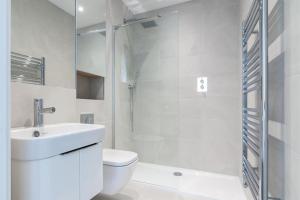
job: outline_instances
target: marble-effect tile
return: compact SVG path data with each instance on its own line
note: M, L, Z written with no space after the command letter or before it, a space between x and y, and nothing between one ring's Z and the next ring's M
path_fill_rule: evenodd
M219 4L218 0L194 1L159 10L165 16L156 20L158 27L145 29L138 23L116 33L118 59L125 55L128 63L126 67L129 76L136 78L136 87L134 93L134 132L127 131L129 120L129 111L125 108L129 105L118 101L129 101L128 88L121 84L117 83L117 126L116 133L117 141L123 140L117 148L130 147L131 142L132 150L138 152L141 162L152 162L156 164L171 165L179 167L223 173L237 176L240 162L236 152L240 147L240 105L240 82L239 67L240 63L239 54L239 35L240 31L238 13L239 0L226 0L226 3ZM202 76L208 77L208 91L206 95L197 92L197 78ZM117 60L116 77L121 76L121 70L118 64L121 60ZM129 138L138 134L140 145L135 144L137 140ZM163 141L157 142L153 137L162 137ZM198 157L189 157L195 152L200 152ZM130 55L126 54L124 46L129 48ZM218 155L224 159L211 159ZM226 159L231 161L225 165ZM213 137L218 137L218 140L213 140ZM134 72L136 76L129 75Z

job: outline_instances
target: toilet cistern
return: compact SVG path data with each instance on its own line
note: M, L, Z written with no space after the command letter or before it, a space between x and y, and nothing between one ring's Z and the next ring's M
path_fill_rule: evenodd
M34 99L34 127L42 127L44 124L44 113L53 113L57 110L56 109L55 107L44 108L43 105L43 99Z

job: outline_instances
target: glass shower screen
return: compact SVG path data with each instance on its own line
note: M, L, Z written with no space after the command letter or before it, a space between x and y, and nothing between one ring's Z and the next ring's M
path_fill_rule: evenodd
M119 27L115 32L115 138L115 145L116 149L130 150L138 153L140 162L159 164L168 164L173 163L175 166L178 159L175 155L178 147L179 125L179 106L178 102L179 78L178 74L179 70L178 64L179 60L178 45L178 15L173 13L165 16L160 16L146 20L130 21L127 25Z

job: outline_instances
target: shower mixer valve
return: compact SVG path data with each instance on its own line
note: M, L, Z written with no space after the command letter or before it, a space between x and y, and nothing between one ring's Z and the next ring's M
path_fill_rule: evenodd
M208 90L208 78L206 77L198 77L197 80L197 92L202 93L206 93Z

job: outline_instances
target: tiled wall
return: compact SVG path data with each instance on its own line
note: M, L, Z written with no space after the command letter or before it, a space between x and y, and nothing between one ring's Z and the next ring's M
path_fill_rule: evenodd
M33 125L33 98L42 98L44 101L44 106L47 107L52 107L52 106L56 108L56 112L52 114L44 114L44 120L45 124L63 123L74 122L80 122L80 114L85 113L94 113L94 122L97 124L102 124L106 126L106 130L105 147L111 147L111 121L107 118L106 113L106 105L105 101L95 100L86 100L76 99L76 90L61 87L45 86L41 86L28 84L16 83L12 83L11 88L12 88L11 95L11 125L13 128L18 127L29 127Z
M74 68L75 58L75 18L52 4L47 0L12 0L12 31L11 29L12 37L12 51L13 51L31 56L40 57L45 57L46 67L45 79L46 85L60 87L75 89L75 72Z
M38 57L45 57L46 61L46 70L45 74L46 80L46 86L41 86L29 84L17 83L12 83L12 89L11 93L12 97L12 127L33 126L33 98L43 98L45 106L55 106L58 110L53 114L45 115L45 123L49 124L61 122L73 122L76 118L76 111L75 72L74 67L75 55L74 34L75 22L73 17L55 6L46 0L12 0L12 35L11 39L12 47L12 51Z
M239 2L234 0L218 1L213 0L211 1L194 1L178 8L179 12L179 119L179 138L178 136L180 166L190 168L234 175L238 174L238 165L240 161L240 89L239 62L239 41L235 39L239 36L238 18L239 14ZM196 92L196 78L200 76L208 77L208 91L207 96L203 96ZM198 153L196 157L191 157L194 151Z
M111 121L107 118L106 113L106 101L95 100L91 100L77 99L76 102L76 121L80 122L80 114L87 113L93 113L94 115L94 123L97 124L102 124L106 126L105 145L105 147L111 147Z
M156 11L164 17L157 20L158 28L143 29L139 24L127 28L127 33L130 42L129 46L133 61L134 72L139 72L134 98L134 133L116 132L120 147L128 147L131 143L131 148L139 153L141 161L228 174L237 175L239 170L241 149L240 130L240 62L239 39L239 1L227 0L221 3L217 0L196 1ZM208 93L205 95L197 93L196 86L196 79L200 76L208 76ZM128 101L123 101L122 107L130 108L128 102L129 97L127 85L123 85L122 90L128 93L121 96ZM129 123L127 110L127 120L123 120L128 128ZM147 13L152 16L157 12Z
M299 44L300 40L300 34L299 23L300 17L299 13L300 5L300 1L294 0L284 0L285 43L284 49L285 49L285 97L284 101L285 109L285 137L284 135L285 148L285 200L291 200L300 199L300 193L299 189L300 181L300 133L300 125L299 121L300 117L300 61L300 48Z
M41 86L28 84L18 83L12 83L11 88L12 88L11 95L11 127L28 127L33 125L33 108L34 110L33 102L34 98L44 98L44 107L56 107L56 112L52 114L45 114L45 124L61 123L66 122L75 122L76 118L76 93L75 89L71 89L59 87L47 86Z
M75 22L73 17L56 7L47 0L12 0L12 49L18 52L39 57L42 56L46 57L46 86L40 86L28 84L16 83L12 83L11 99L12 103L12 112L11 125L14 129L16 127L33 126L33 98L44 98L44 106L52 106L56 107L56 112L52 114L45 114L45 124L61 123L68 122L80 122L80 113L93 113L95 117L95 123L106 125L106 134L105 147L111 147L111 109L110 105L106 106L106 102L111 100L108 87L106 91L105 101L89 100L82 100L76 99L75 80L75 70L74 65L75 57L75 35L74 31ZM108 82L112 79L108 78L104 81Z

